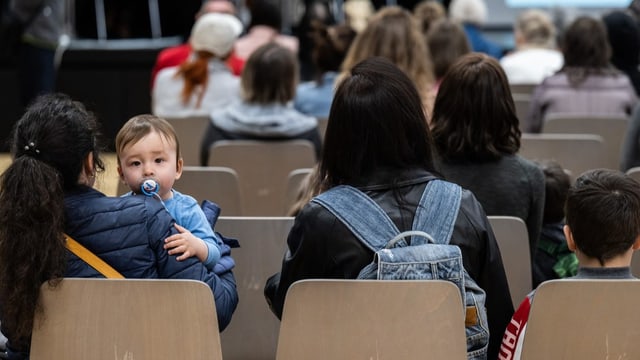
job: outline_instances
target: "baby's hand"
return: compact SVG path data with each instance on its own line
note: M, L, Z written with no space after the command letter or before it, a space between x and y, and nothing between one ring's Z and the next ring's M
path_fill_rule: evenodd
M208 255L208 249L203 240L195 236L186 229L176 223L175 226L179 233L171 236L165 239L164 249L166 249L170 255L181 254L176 258L179 262L190 257L195 256L202 262L206 260Z

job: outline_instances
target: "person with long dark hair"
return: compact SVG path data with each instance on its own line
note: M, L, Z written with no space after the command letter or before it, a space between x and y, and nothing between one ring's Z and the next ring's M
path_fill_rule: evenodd
M358 189L380 206L400 231L411 229L415 214L422 195L428 183L440 178L435 170L431 136L420 96L411 79L390 61L380 57L373 57L353 66L338 88L332 105L318 175L319 191L328 191L339 185L350 185ZM304 206L297 216L287 239L288 251L284 258L281 271L269 279L265 287L265 295L274 313L281 317L287 289L297 280L315 278L355 279L363 268L373 260L373 251L366 247L336 216L323 206L313 201ZM486 303L490 333L499 335L490 337L488 358L496 358L501 337L513 310L500 252L488 220L480 204L469 190L462 190L460 206L453 228L450 244L460 246L464 267L469 274L486 293Z

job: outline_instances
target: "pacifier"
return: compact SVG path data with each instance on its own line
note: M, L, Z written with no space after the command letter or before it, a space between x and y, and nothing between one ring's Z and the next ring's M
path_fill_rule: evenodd
M158 195L159 187L159 185L155 180L151 179L145 179L140 186L140 189L143 194L147 196L153 197Z

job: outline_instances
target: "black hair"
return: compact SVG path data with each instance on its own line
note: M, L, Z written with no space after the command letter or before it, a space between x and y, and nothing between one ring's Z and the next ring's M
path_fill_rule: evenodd
M41 310L38 302L40 285L47 280L54 284L64 275L66 267L66 252L63 234L64 228L64 192L80 186L78 182L87 156L92 152L96 171L104 168L99 156L97 143L97 124L94 117L79 103L62 94L40 96L28 108L14 128L12 142L13 162L2 175L0 186L0 300L2 304L1 317L3 328L9 329L12 343L17 347L28 347L35 312Z
M629 176L617 171L602 169L597 169L583 173L569 190L565 208L566 222L572 232L574 241L578 249L587 256L598 260L602 266L608 260L622 254L630 249L640 234L640 184Z
M430 171L434 170L431 137L421 99L413 83L405 73L388 60L380 57L373 57L359 63L351 69L350 74L338 86L330 111L320 167L320 177L325 183L325 189L341 184L354 184L363 178L383 168L399 170L415 167L423 168Z

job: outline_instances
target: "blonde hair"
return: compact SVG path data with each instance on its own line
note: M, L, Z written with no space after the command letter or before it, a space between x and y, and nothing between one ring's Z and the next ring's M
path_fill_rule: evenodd
M449 15L452 20L464 23L471 23L477 25L483 25L487 19L487 6L484 0L452 0L449 6Z
M521 35L526 44L551 48L555 46L556 29L550 17L546 12L540 10L533 9L522 12L518 17L515 26L515 31Z
M428 91L434 82L434 78L430 54L423 37L413 16L407 11L397 6L388 6L377 12L363 31L356 36L342 65L342 73L341 78L345 77L355 65L368 58L378 56L386 58L393 63L412 79L422 98L426 100Z

